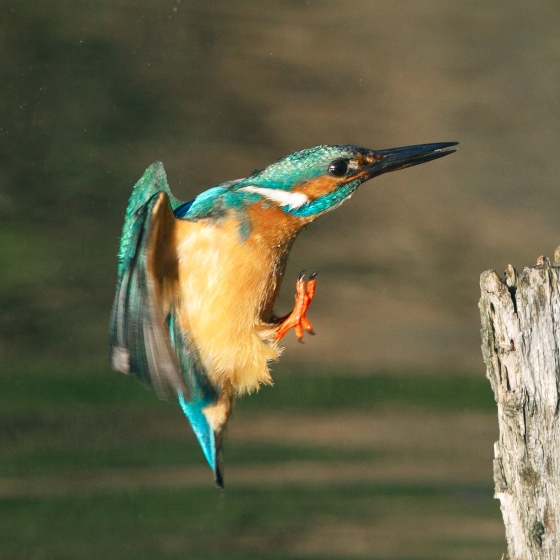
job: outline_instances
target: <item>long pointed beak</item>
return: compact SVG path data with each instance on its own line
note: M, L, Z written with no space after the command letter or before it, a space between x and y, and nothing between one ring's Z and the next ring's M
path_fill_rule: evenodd
M385 173L413 166L443 157L456 151L450 147L456 146L459 142L445 142L441 143L426 144L394 148L383 150L372 150L369 155L374 160L367 166L368 172L368 179Z

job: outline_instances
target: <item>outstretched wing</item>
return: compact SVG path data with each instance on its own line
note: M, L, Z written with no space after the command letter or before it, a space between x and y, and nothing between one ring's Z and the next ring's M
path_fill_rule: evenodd
M162 162L154 162L145 172L141 178L136 184L130 197L125 216L119 252L119 267L118 272L120 277L124 268L126 267L135 254L135 247L131 247L136 233L135 227L138 223L138 214L156 194L163 192L168 196L169 202L173 210L184 204L174 196L169 188L165 171Z
M166 300L166 293L171 293L178 280L177 257L173 240L176 219L173 214L167 192L160 191L154 194L144 203L131 210L132 200L127 215L119 257L119 274L110 325L110 354L112 367L117 370L134 375L157 391L165 399L176 399L178 392L189 395L175 352L171 345L166 319L170 308L170 302Z
M168 187L162 164L156 163L150 167L135 186L127 209L119 253L118 279L109 332L111 365L115 370L132 374L156 390L161 397L170 400L178 400L198 439L218 485L222 486L220 439L208 422L203 412L204 408L216 402L219 393L211 384L187 333L179 329L172 296L179 292L178 280L178 258L175 240L177 219L173 212L183 204L173 196Z

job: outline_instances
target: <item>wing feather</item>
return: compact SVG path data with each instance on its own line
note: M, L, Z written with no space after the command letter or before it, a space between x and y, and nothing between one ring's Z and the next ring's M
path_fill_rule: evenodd
M178 400L193 429L212 468L218 485L223 486L221 445L224 435L215 433L202 410L218 401L220 390L211 383L188 333L181 330L176 312L178 287L178 256L176 252L176 224L179 219L173 212L183 205L170 192L161 162L150 167L135 186L127 209L119 253L119 262L117 286L111 317L109 335L111 365L115 370L134 375L140 380L157 391L160 396L169 400Z
M160 192L155 194L130 217L129 230L131 234L126 237L126 267L122 268L117 284L117 288L110 325L111 364L115 370L133 374L142 381L155 389L162 398L175 399L179 391L190 396L174 350L171 345L166 320L168 303L164 301L164 288L170 288L177 280L177 258L172 240L175 219L166 192ZM162 245L166 246L164 251L159 250Z

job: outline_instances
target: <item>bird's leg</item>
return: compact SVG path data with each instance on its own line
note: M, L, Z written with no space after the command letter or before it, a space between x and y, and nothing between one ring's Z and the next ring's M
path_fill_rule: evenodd
M303 272L299 274L296 284L296 294L294 308L292 312L285 316L277 319L279 326L275 338L279 340L293 327L299 342L302 342L304 331L306 331L313 335L315 334L312 326L306 316L307 310L314 296L316 284L316 279L317 273L312 273L307 283Z

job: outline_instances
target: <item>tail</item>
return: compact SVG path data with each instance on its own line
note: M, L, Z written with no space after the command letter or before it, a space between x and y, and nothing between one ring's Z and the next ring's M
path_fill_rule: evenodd
M180 405L185 415L189 421L202 449L207 461L213 472L216 485L220 488L224 489L223 474L223 462L222 447L224 430L217 432L211 427L202 409L210 404L205 400L195 400L192 402L187 402L180 391L178 395Z

